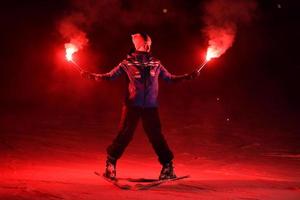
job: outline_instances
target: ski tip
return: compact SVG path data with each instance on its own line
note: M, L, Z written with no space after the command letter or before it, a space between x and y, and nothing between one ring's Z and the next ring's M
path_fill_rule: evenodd
M180 177L184 178L191 178L191 176L189 175L185 175Z
M94 174L98 176L102 176L102 174L96 171L94 171Z
M168 179L164 179L167 180L176 180L181 179L190 178L190 175L181 175L183 176L178 176L174 178Z

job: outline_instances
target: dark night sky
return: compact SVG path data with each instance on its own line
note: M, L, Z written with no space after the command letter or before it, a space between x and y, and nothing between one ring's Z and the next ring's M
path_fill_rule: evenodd
M298 115L300 98L299 91L300 82L298 76L300 69L298 50L300 33L299 29L299 5L298 1L277 0L258 1L258 7L253 20L250 24L240 26L237 35L234 45L220 58L211 62L209 66L195 82L172 86L162 84L160 96L162 104L166 104L166 99L175 98L187 105L191 101L213 98L220 96L227 102L228 106L255 107L268 110L277 109L281 112ZM108 105L112 106L120 104L123 93L123 78L113 83L93 83L82 81L79 75L70 69L69 65L63 59L63 46L65 42L57 30L57 23L72 10L70 1L64 0L49 0L37 1L3 1L1 7L1 69L1 106L7 110L23 108L32 108L48 106L66 107L72 105L79 104L84 107ZM191 1L175 0L173 4L163 3L158 6L148 7L147 12L157 13L162 22L156 23L143 23L142 15L137 15L140 22L130 26L125 26L119 23L117 17L110 15L105 23L95 23L88 28L89 46L78 54L78 62L90 70L98 72L103 72L110 69L125 57L130 45L130 33L142 29L147 31L153 38L153 52L164 64L170 71L178 74L192 71L201 60L198 52L205 51L205 39L201 30L203 26L201 8L203 1ZM122 1L123 9L130 9L134 1ZM161 12L164 8L169 8L167 15ZM155 1L144 1L150 5ZM103 10L103 17L109 11ZM109 92L111 96L104 95Z

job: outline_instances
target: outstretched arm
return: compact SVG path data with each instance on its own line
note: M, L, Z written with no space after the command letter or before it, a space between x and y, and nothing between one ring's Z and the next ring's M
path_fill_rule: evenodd
M174 75L168 72L168 70L162 65L160 65L160 74L159 74L162 79L169 82L176 82L184 80L190 80L195 79L198 75L199 77L199 73L197 72L193 72L189 74L179 75Z
M123 64L121 62L120 64L113 68L110 72L101 74L97 73L90 73L86 71L82 72L82 76L87 79L99 81L102 80L113 80L120 76L120 75L124 73L124 71L122 67Z

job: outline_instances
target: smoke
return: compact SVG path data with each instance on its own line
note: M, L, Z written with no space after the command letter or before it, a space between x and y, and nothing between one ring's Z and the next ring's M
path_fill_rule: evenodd
M92 31L93 26L99 26L103 29L110 30L114 33L117 32L121 32L119 28L129 28L138 24L155 25L153 24L163 23L163 19L166 19L166 16L170 17L174 17L175 9L172 5L171 0L169 0L162 2L146 1L134 0L130 1L118 0L104 0L100 1L90 0L70 0L70 9L59 23L59 31L65 39L72 40L83 46L87 44L86 32ZM174 11L173 13L167 13L167 8Z
M204 21L206 26L204 31L208 39L208 58L218 57L225 53L227 49L233 45L239 24L249 23L252 20L256 6L256 0L213 0L208 2L205 6L205 12Z
M171 10L174 10L170 0L163 2L145 1L134 0L130 1L118 0L104 0L100 1L90 0L70 0L69 8L64 17L60 20L58 28L60 33L66 42L65 46L66 50L71 49L75 52L82 49L87 46L89 41L87 33L92 34L96 32L95 29L102 30L103 32L110 33L115 36L119 34L124 34L124 30L138 30L133 27L143 24L143 27L147 26L156 25L163 22L167 17L174 17L174 14L166 13L165 7Z
M84 31L79 28L80 23L79 19L85 20L83 18L71 17L69 16L61 21L59 25L59 31L60 33L67 42L65 45L66 51L72 47L71 49L74 50L71 54L68 55L69 52L67 52L67 55L68 56L72 55L74 53L79 50L83 48L87 45L89 40L88 41L87 35ZM70 60L70 57L68 57L68 60Z

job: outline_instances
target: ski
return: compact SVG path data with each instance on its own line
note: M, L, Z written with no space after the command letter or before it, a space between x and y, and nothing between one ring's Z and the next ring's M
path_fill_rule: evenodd
M115 186L123 190L129 190L133 187L127 184L123 184L119 183L119 179L111 179L107 178L102 174L98 172L94 172L95 175L99 176L104 178L104 180L108 181L108 182L113 184Z
M124 180L130 182L139 182L140 184L140 182L144 183L145 181L145 183L150 182L154 182L160 180L158 179L141 178L119 178L119 180Z
M170 182L171 182L191 177L189 175L181 176L175 177L177 178L161 180L157 179L139 178L117 178L113 180L108 178L107 178L100 173L99 172L95 172L94 171L95 175L102 177L107 181L120 189L125 190L147 190L154 187ZM121 181L125 181L134 183L136 184L124 184L119 182Z
M166 183L175 181L180 180L191 177L188 175L184 175L186 176L179 176L175 178L171 179L159 180L153 181L149 183L138 183L134 185L134 189L137 190L146 190Z

